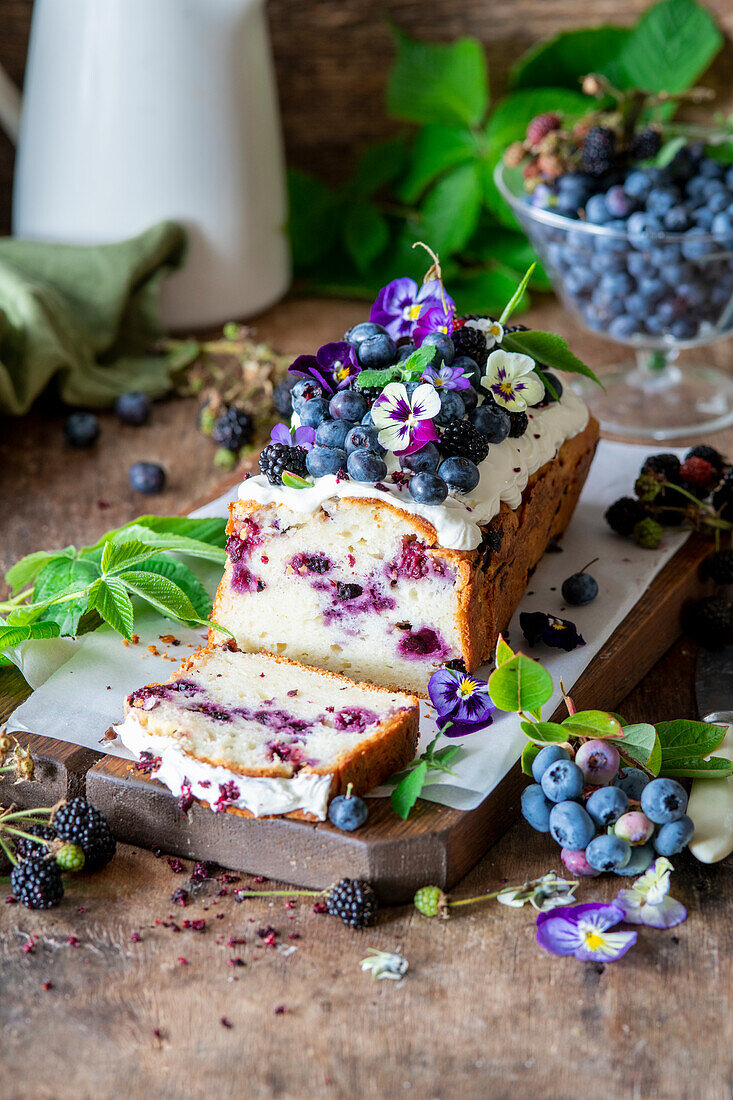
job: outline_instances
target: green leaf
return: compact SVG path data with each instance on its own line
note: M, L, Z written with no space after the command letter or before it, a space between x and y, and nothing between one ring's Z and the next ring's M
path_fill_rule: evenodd
M553 689L552 679L547 671L537 662L521 654L517 654L494 671L488 680L489 692L492 700L500 710L515 712L521 710L532 711L540 707L551 697Z
M320 181L298 170L291 169L288 174L289 208L288 228L295 271L306 270L326 254L332 247L337 229L337 199L327 186Z
M407 171L404 177L396 186L397 195L406 203L416 203L430 182L449 170L476 158L478 148L475 136L468 129L438 124L432 124L426 126L419 132L412 150Z
M396 372L393 366L379 370L373 369L367 369L360 371L357 377L356 384L357 388L382 388L389 382L395 379Z
M199 341L192 339L173 341L171 346L166 347L165 357L168 368L171 372L176 373L186 369L198 358L202 350Z
M482 194L481 180L475 164L466 164L443 176L427 194L422 205L422 232L426 241L437 252L450 255L461 250L473 234L476 228L481 208Z
M630 34L629 29L610 25L561 32L553 37L539 42L519 58L510 71L510 85L515 88L529 88L547 85L577 89L580 81L589 71L601 73L611 78L611 74L617 66L617 59Z
M86 591L91 583L99 576L99 568L94 562L77 559L54 559L39 573L34 586L33 597L34 602L48 605L39 616L43 621L58 623L60 634L73 636L76 632L79 621L86 608ZM66 599L63 603L59 602L59 598L73 595L79 593L78 599Z
M410 354L400 365L401 373L408 377L417 374L422 374L426 368L432 361L434 354L434 349L429 345L423 345Z
M587 710L578 712L567 717L563 722L563 727L566 731L566 736L571 735L580 737L601 738L607 738L620 737L622 733L621 726L617 719L606 712L598 710Z
M687 719L659 722L656 726L660 741L664 766L673 761L694 756L707 756L720 746L725 736L726 727Z
M631 32L619 54L618 63L629 87L635 86L654 91L680 92L690 87L705 70L723 45L723 38L709 12L694 0L662 0L645 11Z
M170 535L178 535L224 548L226 540L226 531L227 519L222 517L203 517L197 518L173 516L163 516L143 515L132 523L143 526L153 531Z
M118 572L127 567L137 566L157 553L156 549L136 539L130 539L118 542L111 540L105 544L100 563L103 574Z
M539 745L558 743L562 743L568 740L568 731L561 725L557 723L540 721L534 722L520 721L520 727L529 739Z
M71 545L62 550L52 551L38 551L27 555L14 564L5 574L5 580L11 590L17 590L34 583L41 570L53 560L68 559L73 558L76 554L76 548Z
M419 796L425 782L428 770L428 762L422 761L400 781L392 793L391 798L392 807L397 815L405 821Z
M88 594L88 609L98 611L103 620L126 639L131 639L133 631L134 615L132 604L122 581L112 577L98 579L91 587Z
M501 634L500 634L497 641L495 655L495 664L498 669L514 657L514 652Z
M733 164L733 141L727 141L719 144L710 144L705 146L705 156L717 160L722 163L727 164Z
M214 562L223 566L226 561L226 551L220 547L181 535L170 535L163 532L158 532L139 525L130 525L113 538L115 542L127 542L135 539L147 546L152 547L159 551L166 550Z
M35 622L27 625L17 626L10 626L0 623L0 649L12 648L28 640L47 639L59 636L59 628L56 622Z
M312 486L310 482L296 474L294 474L286 470L282 475L282 484L289 488L300 489L311 488Z
M594 372L572 353L565 338L553 333L536 330L512 333L503 337L502 346L508 351L520 352L527 355L549 368L580 374L601 385Z
M202 621L191 601L182 588L162 575L141 570L121 574L119 578L130 592L140 596L168 618L183 622L199 625Z
M532 766L534 760L541 750L541 746L530 740L524 747L521 758L521 767L523 774L533 777Z
M371 196L393 181L404 171L407 159L407 149L402 138L380 142L366 149L359 159L356 170L348 186L348 190L354 194L365 198Z
M149 559L145 562L143 567L144 571L158 574L178 585L188 597L201 619L208 619L212 611L212 601L205 587L192 571L182 562L167 556L161 556Z
M462 38L449 45L444 45L413 40L397 30L395 36L397 55L387 88L387 108L391 116L419 124L434 123L476 125L482 120L488 106L488 83L486 62L482 46L476 39Z
M389 231L386 219L369 202L356 200L347 205L342 225L342 237L345 248L359 270L365 272L386 247L389 239Z
M658 773L661 760L661 750L655 727L648 723L629 724L622 727L623 737L619 739L617 747L620 753L625 757L642 764L654 773Z
M525 273L511 298L500 315L500 322L503 326L511 316L521 301L534 270L535 265L534 262Z
M665 142L661 147L656 157L652 158L652 162L655 167L663 168L670 164L681 148L685 147L688 143L688 139L683 136L677 136Z
M698 757L676 759L670 766L664 765L662 771L663 776L674 778L727 778L733 775L733 762L727 758L717 757L712 757L705 759Z

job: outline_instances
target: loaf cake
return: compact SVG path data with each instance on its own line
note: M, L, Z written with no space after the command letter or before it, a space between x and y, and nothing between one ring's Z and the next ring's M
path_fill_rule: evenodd
M266 653L242 653L232 642L209 647L186 659L167 683L154 683L133 692L126 700L124 720L114 731L139 762L140 767L169 787L185 810L194 798L207 803L215 812L232 811L254 816L284 815L324 821L330 799L353 785L355 792L364 793L410 763L414 756L418 733L418 700L414 696L385 690Z
M226 569L215 600L212 622L228 629L244 651L264 649L394 690L405 689L426 697L430 675L446 663L472 672L490 658L499 632L505 629L543 552L568 525L598 442L598 426L577 394L528 356L504 351L501 341L510 342L501 325L489 318L455 319L451 302L436 282L418 289L410 280L398 280L380 294L369 321L356 326L340 341L294 361L291 429L279 425L260 457L260 474L244 481L230 510ZM224 638L212 624L211 641Z

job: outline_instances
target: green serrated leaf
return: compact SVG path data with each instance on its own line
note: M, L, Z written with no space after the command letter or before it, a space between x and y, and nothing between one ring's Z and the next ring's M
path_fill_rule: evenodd
M103 620L126 639L130 639L133 633L134 615L132 604L123 582L114 577L98 578L91 587L88 594L88 609L97 611Z
M602 384L591 369L576 357L570 350L565 338L553 333L536 330L512 333L503 337L502 346L505 350L517 352L527 355L550 368L583 375L602 386Z
M518 306L521 301L536 265L533 263L525 273L511 298L504 308L499 319L503 326Z
M197 625L203 623L191 601L182 588L164 576L151 572L140 570L120 574L119 580L123 582L128 591L143 598L165 616L184 623Z
M226 553L223 548L182 535L169 534L136 524L128 526L114 536L115 543L129 542L134 539L147 546L159 551L166 550L204 560L214 562L223 566L226 561Z
M478 223L482 199L482 185L476 164L465 164L443 176L427 194L422 205L422 232L426 240L435 251L447 256L461 250L473 234Z
M341 230L344 247L359 271L366 272L375 259L383 252L389 242L389 231L386 218L367 202L357 200L348 204L344 214Z
M142 567L144 571L156 573L165 577L183 590L190 600L201 619L207 619L212 611L212 601L208 592L196 575L182 562L168 556L161 556L147 560Z
M488 86L486 62L482 46L476 39L462 38L449 45L444 45L413 40L401 32L395 31L397 55L387 89L388 113L394 117L419 124L432 123L476 125L483 119L488 103Z
M423 345L410 354L398 367L407 379L416 374L422 374L426 368L432 361L435 353L434 348L430 345Z
M488 682L491 699L500 710L515 712L520 710L532 711L540 707L551 697L553 689L552 679L547 671L537 662L521 654L517 654L492 672Z
M99 568L94 562L77 559L64 558L53 560L41 571L36 579L33 592L33 603L46 605L37 617L44 621L57 623L61 635L72 636L76 633L79 621L86 608L86 590L99 575ZM74 599L74 593L78 593L78 597Z
M394 378L395 372L392 367L379 370L368 369L360 371L356 379L357 388L381 388Z
M733 762L727 758L719 757L711 757L707 759L696 757L677 759L669 766L663 764L662 773L665 777L676 778L699 778L704 779L711 778L727 778L733 775Z
M408 817L410 812L417 800L424 785L428 770L428 762L422 761L400 781L392 793L391 798L391 805L397 815L404 820Z
M411 152L408 170L396 186L396 190L400 199L408 204L417 202L425 190L433 181L446 172L476 158L478 151L477 140L469 129L438 124L424 126L418 134Z
M527 737L532 741L539 745L543 745L555 743L562 743L567 741L569 736L568 731L561 725L557 723L540 721L536 722L520 721L520 727Z
M156 549L136 539L117 542L113 540L106 543L103 549L100 566L104 574L118 572L124 569L141 564L156 554Z
M15 626L0 624L0 649L7 649L12 648L28 640L49 639L59 636L59 625L54 622L35 622L27 625Z
M630 29L611 25L562 32L548 39L542 40L519 58L510 71L510 85L515 88L539 88L554 86L577 90L580 80L590 71L601 73L610 79L617 66L617 59L630 34ZM552 110L551 106L541 110Z
M725 737L726 727L687 719L682 719L658 723L656 728L660 739L663 762L665 766L675 760L696 756L705 757L719 747Z
M578 711L567 717L562 724L566 731L566 737L570 735L589 738L613 738L622 736L622 730L618 720L606 712L595 710Z
M75 547L69 546L61 550L53 551L38 551L27 555L14 564L5 574L5 580L9 588L14 591L33 584L41 570L53 560L74 558L77 552Z
M681 92L690 87L705 70L723 45L723 38L711 14L695 0L662 0L647 9L633 28L618 55L618 64L626 79L626 86L673 93Z

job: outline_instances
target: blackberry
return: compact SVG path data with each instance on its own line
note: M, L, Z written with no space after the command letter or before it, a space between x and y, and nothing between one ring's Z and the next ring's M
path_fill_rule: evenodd
M530 331L528 326L518 323L510 326L504 326L504 331L505 335L523 331ZM542 364L538 364L541 368L545 366Z
M29 909L49 909L59 904L64 892L60 869L52 858L36 857L20 861L11 873L11 889L14 897Z
M528 428L529 424L529 419L526 412L509 412L510 423L509 438L518 438L524 435Z
M729 471L724 477L721 483L714 493L712 499L714 507L719 513L721 518L728 521L733 519L733 472Z
M484 334L478 329L464 326L453 331L452 338L456 357L466 356L472 359L480 366L486 359L488 351Z
M373 922L378 906L377 898L371 885L365 880L343 878L331 886L326 898L326 907L329 914L337 916L346 924L355 929L361 929Z
M662 141L661 133L655 128L649 127L633 135L629 147L629 155L632 160L644 160L656 156L661 147Z
M298 379L294 375L289 375L275 386L273 391L272 402L274 407L279 414L285 418L289 419L292 412L292 397L291 392Z
M55 858L57 864L62 871L78 872L85 866L86 858L83 850L79 845L66 842L62 846L57 852Z
M594 126L588 132L583 143L581 157L583 170L594 176L601 176L613 168L616 155L616 135L614 131L606 127Z
M211 433L213 441L221 447L231 451L238 451L251 440L254 426L251 416L244 410L230 404L222 414L215 419Z
M718 475L722 475L725 465L725 461L722 455L713 447L706 445L698 445L691 449L685 457L687 461L692 458L700 458L708 462L716 471Z
M731 606L726 600L715 597L708 597L688 605L683 609L682 622L684 630L703 647L711 649L720 649L729 642L731 631Z
M632 535L635 525L647 517L647 509L640 501L630 497L622 497L611 505L606 512L604 518L613 531L624 537L628 537Z
M690 489L702 499L709 494L719 479L719 474L710 462L698 456L693 456L685 460L680 469L681 480L684 487Z
M271 443L264 448L259 457L259 468L271 484L276 485L282 484L282 474L286 471L305 478L307 474L306 463L306 450L301 447L295 447L280 443Z
M448 456L456 456L470 458L477 466L486 458L489 448L488 437L467 420L464 419L450 422L444 429L439 444L441 451Z
M95 871L106 865L115 854L116 842L103 815L82 797L78 797L62 805L53 816L52 822L59 837L81 847L85 856L85 871Z
M19 836L16 840L16 847L17 855L22 859L26 859L46 856L49 851L48 846L38 842L34 842ZM56 839L57 834L55 829L49 825L36 825L24 826L23 831L50 841Z
M728 585L733 584L733 550L722 550L712 554L705 560L705 573L717 583L723 585Z
M653 473L662 475L668 481L674 484L679 484L681 479L680 472L681 464L679 459L676 455L669 453L660 453L662 454L651 455L646 458L641 469L641 473Z

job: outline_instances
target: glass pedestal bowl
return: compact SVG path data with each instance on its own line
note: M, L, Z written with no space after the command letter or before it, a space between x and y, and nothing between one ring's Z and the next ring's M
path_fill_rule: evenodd
M696 228L678 233L654 231L637 218L616 228L567 217L532 204L522 187L521 172L498 164L494 179L544 264L565 307L594 333L623 345L635 354L635 361L602 375L605 390L584 381L577 386L606 431L615 435L661 440L712 432L733 424L733 376L711 365L676 365L681 350L704 346L733 334L733 232L721 234ZM733 192L729 212L733 216Z

